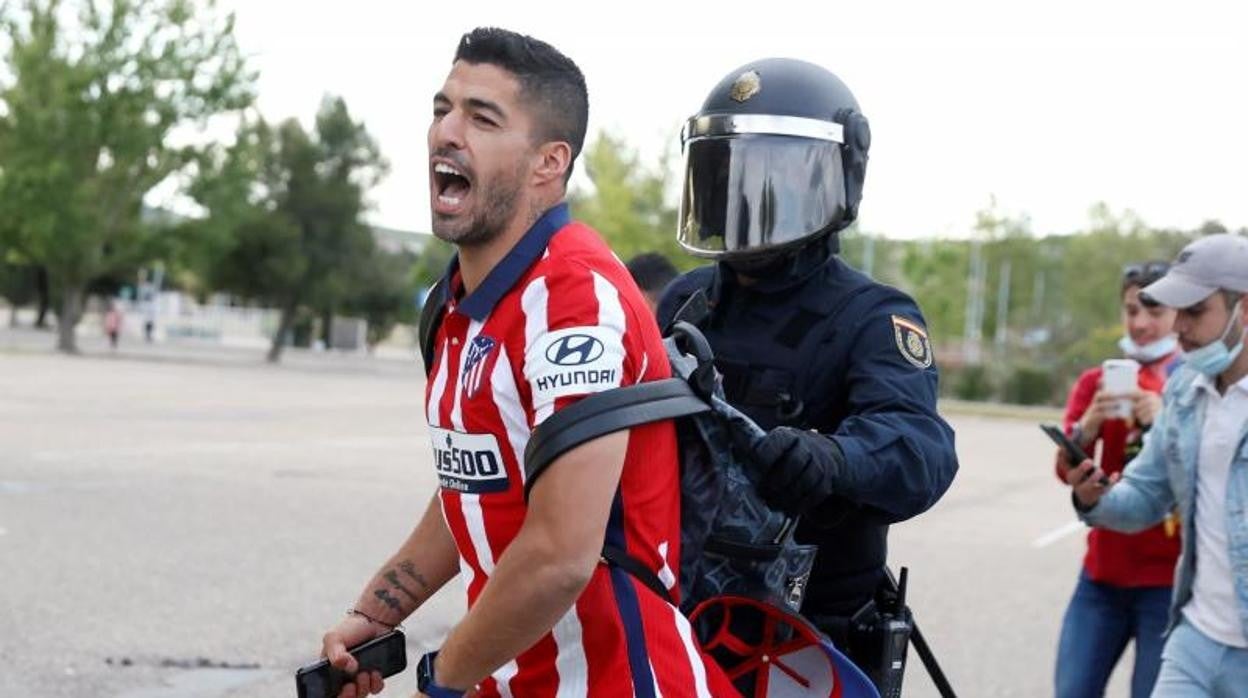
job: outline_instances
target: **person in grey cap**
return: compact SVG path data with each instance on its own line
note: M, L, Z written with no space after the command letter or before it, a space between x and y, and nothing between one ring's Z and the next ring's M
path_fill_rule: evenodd
M1105 478L1090 459L1068 470L1067 480L1073 487L1073 503L1081 518L1091 525L1132 533L1156 525L1177 505L1181 517L1183 537L1161 666L1153 697L1219 696L1248 698L1248 353L1245 348L1248 319L1248 238L1227 234L1203 237L1185 247L1165 276L1140 293L1177 311L1174 327L1184 352L1184 363L1166 383L1162 410L1146 438L1143 450L1121 475Z

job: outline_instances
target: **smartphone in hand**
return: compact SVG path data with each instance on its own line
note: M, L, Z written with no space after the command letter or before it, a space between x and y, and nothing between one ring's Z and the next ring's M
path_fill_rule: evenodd
M1039 424L1040 428L1057 445L1065 451L1070 469L1076 467L1084 461L1091 459L1082 448L1068 437L1062 429L1052 424ZM1109 485L1108 477L1102 475L1099 481L1101 485Z
M379 671L384 679L405 670L407 664L405 638L401 631L394 630L347 650L359 663L359 672ZM301 668L295 674L298 698L336 698L341 690L355 675L344 672L330 665L327 658Z

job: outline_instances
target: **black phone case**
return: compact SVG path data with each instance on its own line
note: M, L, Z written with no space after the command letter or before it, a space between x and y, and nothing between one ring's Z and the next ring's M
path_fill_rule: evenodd
M1074 468L1085 460L1091 459L1082 448L1075 443L1057 426L1049 424L1041 424L1040 427L1058 446L1066 451L1070 468ZM1102 475L1097 482L1103 485L1110 484L1107 476Z
M1061 429L1054 425L1046 424L1041 424L1040 427L1050 438L1054 443L1066 451L1071 468L1075 466L1090 458L1083 449L1073 442Z
M379 671L385 679L406 669L407 663L405 637L401 631L394 630L347 650L359 661L360 671ZM298 698L335 698L341 690L354 676L332 667L326 658L298 669L295 675Z

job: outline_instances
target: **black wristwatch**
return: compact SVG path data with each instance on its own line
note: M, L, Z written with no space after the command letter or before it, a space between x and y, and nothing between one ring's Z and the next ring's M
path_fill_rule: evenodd
M417 689L430 698L463 698L466 692L443 687L437 684L434 672L434 662L439 652L435 651L425 654L419 661L417 668Z

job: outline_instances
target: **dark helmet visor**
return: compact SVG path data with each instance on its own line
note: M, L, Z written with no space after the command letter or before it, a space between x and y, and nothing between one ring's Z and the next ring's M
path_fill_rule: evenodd
M840 143L832 140L793 135L739 134L697 137L686 142L684 179L677 241L692 254L712 258L730 259L790 245L822 231L842 218L846 206Z

